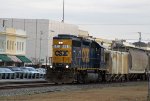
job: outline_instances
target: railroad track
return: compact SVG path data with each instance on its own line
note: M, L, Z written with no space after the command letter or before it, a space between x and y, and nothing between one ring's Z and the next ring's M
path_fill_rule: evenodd
M8 84L4 85L4 84L0 86L0 90L11 89L25 88L29 88L42 87L46 87L54 85L53 83L46 83L48 82L41 83L37 83L33 82L35 83L27 83L21 84L23 83L19 84Z
M143 85L143 84L147 86L147 82L143 81L139 81L141 82L131 82L115 83L103 83L99 84L99 83L94 84L96 83L88 84L64 84L58 85L50 83L36 83L30 84L32 83L28 84L18 84L2 85L0 87L0 97L3 96L10 96L23 95L27 95L38 94L52 92L53 92L70 91L86 89L97 89L97 88L101 89L109 87L117 87L128 86L132 86Z
M103 86L110 85L110 86L117 85L121 85L119 86L124 85L131 83L132 83L132 82L113 82L105 83L107 82L101 83L94 83L80 84L59 84L49 83L45 81L46 82L40 81L42 82L28 82L24 83L26 82L14 83L16 82L12 83L4 83L0 85L0 90L11 89L26 88L31 88L42 87L57 86L82 86L95 85L99 85ZM134 83L143 82L147 82L145 81L137 81L135 82L134 80L133 83Z

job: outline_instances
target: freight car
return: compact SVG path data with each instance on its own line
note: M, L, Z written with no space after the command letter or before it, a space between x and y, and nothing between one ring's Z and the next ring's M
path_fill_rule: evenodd
M92 80L97 81L102 80L104 77L106 69L102 67L104 67L104 48L99 44L93 40L91 40L75 36L71 35L58 35L58 36L53 38L53 49L52 66L51 64L50 68L47 68L46 79L49 81L57 83L64 83L77 82L84 83Z
M47 70L46 77L47 81L58 83L68 83L75 82L84 83L92 81L100 82L109 81L119 81L138 80L138 79L142 80L146 79L147 75L147 72L149 64L149 52L139 48L129 48L123 47L119 48L122 50L118 50L118 46L115 51L115 49L107 51L98 43L96 41L75 36L71 35L57 35L59 36L53 38L53 51L52 64L49 69L48 67Z
M106 81L123 81L127 80L128 76L127 78L128 74L128 70L129 64L128 66L129 62L128 60L129 58L129 53L127 52L111 51L113 50L109 51L111 50L107 51L105 51L106 67L107 68L106 79L105 77Z
M123 52L127 52L129 54L128 57L128 74L127 72L128 76L127 74L129 80L134 80L141 79L139 80L143 79L142 80L146 79L150 64L149 65L150 51L148 50L146 50L142 48L131 46L127 46L123 44L121 45L119 45L119 47L116 45L117 46L112 49L118 51Z
M127 81L131 80L129 81L136 80L146 80L147 78L148 69L149 63L149 56L148 54L149 52L142 49L136 48L132 48L130 47L123 51L106 51L105 55L106 59L106 67L108 70L106 76L107 77L106 80L109 81Z

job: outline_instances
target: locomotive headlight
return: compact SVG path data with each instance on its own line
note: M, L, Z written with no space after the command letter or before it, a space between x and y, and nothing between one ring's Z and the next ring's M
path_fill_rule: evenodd
M63 42L59 42L59 44L63 44Z
M67 66L66 64L66 68L69 68L68 64Z
M54 67L52 66L51 64L50 68Z

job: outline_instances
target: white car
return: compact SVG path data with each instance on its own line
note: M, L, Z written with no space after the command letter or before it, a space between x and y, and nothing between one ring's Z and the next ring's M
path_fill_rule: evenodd
M45 78L46 73L46 69L42 68L38 68L36 69L40 74L40 78Z
M46 74L46 70L43 68L38 68L35 70L41 73L39 74Z
M5 70L2 68L0 68L0 79L4 79L5 77Z
M38 78L40 74L40 72L36 71L36 69L32 67L21 67L22 70L27 73L31 74L31 78Z
M7 68L2 68L4 67L0 68L1 73L0 71L1 75L2 73L2 79L14 79L15 77L15 72L14 72Z

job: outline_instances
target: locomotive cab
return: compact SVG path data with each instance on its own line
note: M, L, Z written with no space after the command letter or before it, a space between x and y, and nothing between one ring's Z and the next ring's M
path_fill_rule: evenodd
M52 64L51 68L60 69L65 69L72 68L72 57L74 57L73 53L76 52L71 49L73 48L72 45L79 45L79 47L81 43L78 41L75 42L74 40L76 40L76 36L70 35L58 35L58 37L54 37L53 40L53 53Z
M77 37L72 35L66 35L62 34L60 35L56 36L58 37L53 37L53 49L52 60L52 64L49 69L48 67L47 73L47 77L48 81L57 82L57 83L62 82L64 83L65 80L65 84L67 82L71 82L67 80L71 80L69 79L70 78L73 78L73 74L72 71L73 73L72 62L72 44L74 43L73 40L76 40ZM68 74L69 76L69 77L68 79ZM72 81L74 80L72 79L71 79Z
M71 47L72 41L69 39L62 39L64 40L60 39L55 39L54 37L53 44L53 54L52 65L53 63L52 68L58 69L69 68L71 65L71 49L72 51Z

